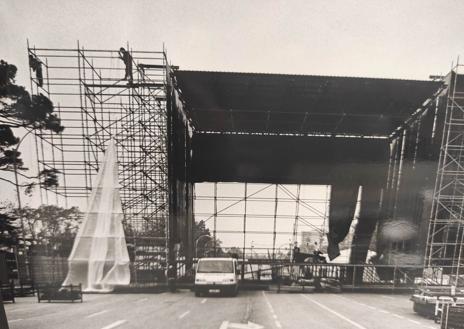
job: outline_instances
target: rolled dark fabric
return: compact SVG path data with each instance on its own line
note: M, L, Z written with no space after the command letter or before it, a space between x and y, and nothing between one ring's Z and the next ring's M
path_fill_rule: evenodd
M328 244L328 255L331 261L332 260L339 256L340 252L338 244L347 236L355 212L358 193L358 184L351 182L337 183L331 186L330 206L329 215L329 233L327 234Z
M380 194L381 189L375 186L363 186L361 200L360 212L358 222L356 226L353 238L350 257L350 264L366 263L366 258L373 233L374 233L379 218L380 208Z

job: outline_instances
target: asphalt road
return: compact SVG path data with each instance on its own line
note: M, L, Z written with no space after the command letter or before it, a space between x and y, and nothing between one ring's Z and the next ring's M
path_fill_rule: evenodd
M83 303L68 304L60 303L37 303L36 297L18 298L16 304L4 304L11 329L65 329L159 328L228 329L261 328L278 329L282 328L353 329L382 329L390 328L399 329L440 328L433 321L422 318L414 313L408 295L368 294L343 293L339 294L317 293L278 293L270 291L241 291L237 297L215 297L211 296L196 298L191 291L182 291L177 293L145 294L129 294L85 295Z

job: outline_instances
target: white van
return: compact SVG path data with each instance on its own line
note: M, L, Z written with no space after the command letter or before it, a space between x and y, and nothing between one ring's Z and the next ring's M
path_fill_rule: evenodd
M224 293L229 295L236 296L238 292L239 280L239 272L236 258L202 258L198 260L196 268L194 290L197 297L204 293L218 293L222 294Z

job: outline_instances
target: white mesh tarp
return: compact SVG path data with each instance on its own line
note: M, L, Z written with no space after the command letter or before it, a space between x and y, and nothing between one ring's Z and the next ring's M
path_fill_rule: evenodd
M68 274L62 285L77 284L81 283L83 291L90 292L111 292L115 285L128 285L130 280L129 258L122 223L123 216L119 190L117 156L115 144L111 139L108 146L98 174L96 183L89 200L87 212L76 236L71 254L68 259L69 268Z

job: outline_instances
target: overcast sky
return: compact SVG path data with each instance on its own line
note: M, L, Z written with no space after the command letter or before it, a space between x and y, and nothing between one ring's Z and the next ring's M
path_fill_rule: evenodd
M0 57L20 66L19 81L26 81L26 38L39 47L75 47L77 39L86 47L108 48L115 49L129 41L133 48L152 50L160 49L164 41L172 62L184 69L310 74L426 79L429 74L445 73L456 58L464 49L462 31L464 27L464 1L441 0L359 1L351 0L329 1L254 0L232 1L219 0L196 1L126 1L1 0L0 5Z

